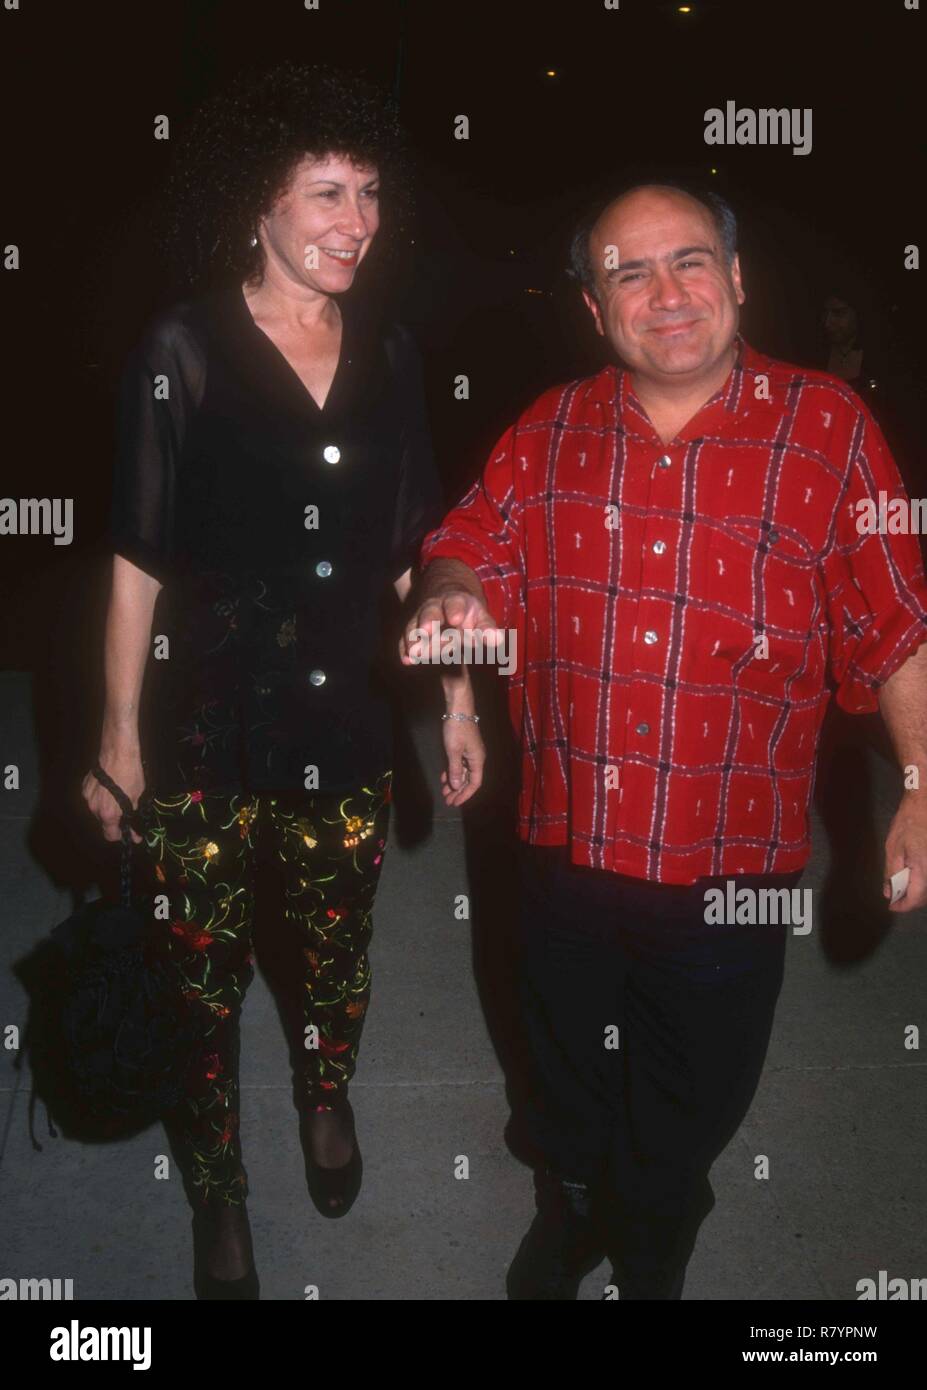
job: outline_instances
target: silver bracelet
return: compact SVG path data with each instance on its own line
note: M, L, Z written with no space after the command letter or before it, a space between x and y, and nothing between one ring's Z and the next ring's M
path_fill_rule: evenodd
M452 720L467 721L476 723L480 723L480 717L474 714L458 713L445 713L441 715L442 721L451 719Z

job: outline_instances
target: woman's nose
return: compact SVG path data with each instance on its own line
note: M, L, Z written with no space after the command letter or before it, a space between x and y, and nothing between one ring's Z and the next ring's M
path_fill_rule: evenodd
M339 225L339 230L360 240L369 234L369 226L367 217L364 210L358 205L345 210L345 214Z

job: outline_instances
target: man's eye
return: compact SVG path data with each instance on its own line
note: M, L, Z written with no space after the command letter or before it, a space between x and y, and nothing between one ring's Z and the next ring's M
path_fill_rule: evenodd
M620 277L619 282L620 284L628 283L636 279L641 278L641 272L635 272Z
M701 267L704 263L697 260L688 260L680 263L680 268L692 267L697 268Z

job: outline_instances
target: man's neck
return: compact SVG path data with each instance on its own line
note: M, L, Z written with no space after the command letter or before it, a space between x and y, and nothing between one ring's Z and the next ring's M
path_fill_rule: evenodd
M677 382L631 374L631 382L636 395L663 443L669 443L707 401L711 399L729 377L737 355L736 344L732 344L723 359L708 372L694 381Z

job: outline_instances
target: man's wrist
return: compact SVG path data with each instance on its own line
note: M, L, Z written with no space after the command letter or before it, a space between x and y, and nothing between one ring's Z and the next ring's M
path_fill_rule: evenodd
M477 575L467 566L461 562L439 556L424 567L418 586L420 604L436 599L441 600L451 595L461 594L483 602L482 586Z

